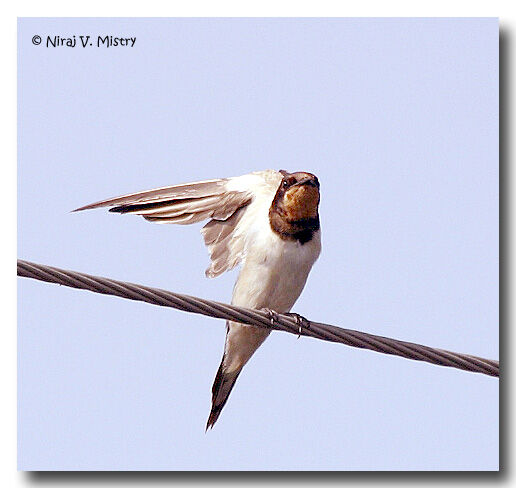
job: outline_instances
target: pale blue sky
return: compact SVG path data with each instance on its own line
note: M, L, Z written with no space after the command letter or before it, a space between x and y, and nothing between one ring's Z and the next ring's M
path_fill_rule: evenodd
M315 320L489 358L498 358L498 23L496 19L20 19L19 24L19 75L18 256L24 259L229 302L236 271L210 281L203 276L209 260L199 232L200 226L158 226L136 217L113 215L101 210L75 214L69 210L103 198L170 184L236 175L267 168L311 171L320 178L323 251L294 310ZM246 366L214 430L204 434L212 384L222 353L225 329L223 321L19 278L19 431L19 468L27 470L234 470L493 470L498 468L498 383L496 379L275 332ZM138 37L134 48L47 48L30 42L34 35L118 35Z

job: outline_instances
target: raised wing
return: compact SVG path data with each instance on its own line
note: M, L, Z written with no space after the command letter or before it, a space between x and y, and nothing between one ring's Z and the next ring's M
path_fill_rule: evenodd
M142 215L146 220L161 223L189 224L211 219L201 231L210 253L211 265L206 271L206 276L213 277L236 266L242 259L245 246L245 233L235 232L248 206L255 200L262 195L265 187L267 194L272 194L271 201L281 176L278 172L270 170L239 177L213 180L177 185L135 193L104 200L78 208L73 212L110 206L109 212Z
M135 214L143 216L146 220L167 223L188 224L212 218L224 220L231 216L236 210L250 201L250 196L246 192L230 191L226 188L228 179L220 179L167 187L135 193L110 199L103 200L74 210L79 211L103 207L111 207L110 212Z

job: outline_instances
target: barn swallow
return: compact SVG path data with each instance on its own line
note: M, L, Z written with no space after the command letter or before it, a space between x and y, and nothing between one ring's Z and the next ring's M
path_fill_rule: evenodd
M241 263L241 270L234 287L231 304L256 309L266 309L271 312L289 313L302 291L309 273L321 250L320 226L318 209L320 198L318 178L310 173L267 170L236 177L211 180L165 187L104 200L76 209L76 211L111 206L109 211L124 214L137 214L152 222L186 224L209 220L201 231L212 262L206 271L207 277L215 277ZM271 330L228 321L223 356L212 387L212 406L205 430L215 424L243 367L269 334Z

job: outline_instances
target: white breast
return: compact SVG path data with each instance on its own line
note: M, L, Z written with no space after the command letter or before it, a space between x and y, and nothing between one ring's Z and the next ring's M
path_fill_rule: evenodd
M271 230L267 220L267 226L262 228L255 236L253 244L249 246L243 264L241 272L235 285L232 303L252 308L267 308L281 313L290 311L303 289L309 273L321 250L320 231L315 233L313 239L305 244L301 244L297 241L284 240Z

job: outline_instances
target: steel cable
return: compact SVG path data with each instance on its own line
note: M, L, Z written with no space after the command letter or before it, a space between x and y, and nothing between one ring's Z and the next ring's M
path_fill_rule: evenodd
M457 353L353 330L345 329L331 325L309 321L303 318L299 321L295 316L275 313L270 311L254 310L149 287L57 268L25 261L18 259L17 270L18 276L25 277L62 285L149 303L195 313L256 326L275 329L295 334L319 339L396 356L498 377L499 373L499 362L466 354Z

